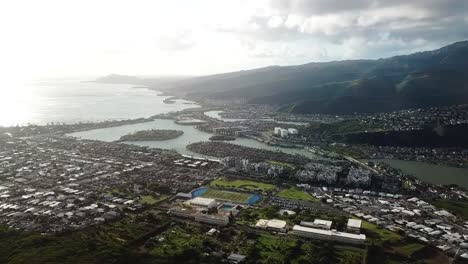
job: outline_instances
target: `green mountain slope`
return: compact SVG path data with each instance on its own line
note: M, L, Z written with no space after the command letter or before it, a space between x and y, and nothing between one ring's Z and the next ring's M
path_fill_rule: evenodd
M413 107L420 107L468 103L468 41L462 41L436 50L376 60L357 60L316 63L294 66L274 66L252 70L199 77L187 79L173 83L169 86L172 93L196 99L243 99L247 102L275 105L284 110L299 113L341 113L389 111Z

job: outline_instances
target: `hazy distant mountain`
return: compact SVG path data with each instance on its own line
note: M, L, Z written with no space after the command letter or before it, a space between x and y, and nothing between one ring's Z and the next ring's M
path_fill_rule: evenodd
M249 103L258 103L274 105L285 111L289 111L297 113L339 113L387 111L406 108L468 103L468 41L462 41L436 50L376 60L355 60L305 64L296 66L274 66L258 69L191 78L180 81L171 82L167 87L171 87L171 92L197 99L243 99Z
M95 82L106 83L126 84L138 84L142 82L142 79L139 78L134 76L122 75L114 74L110 74L99 78L95 80Z
M139 77L126 75L111 74L104 76L93 81L103 83L126 84L145 85L149 86L153 88L166 89L173 83L189 78L188 76L176 76L154 77Z

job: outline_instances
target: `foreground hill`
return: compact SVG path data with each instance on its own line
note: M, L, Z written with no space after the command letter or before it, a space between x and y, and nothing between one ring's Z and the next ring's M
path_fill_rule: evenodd
M305 64L296 66L274 66L252 70L206 76L175 81L164 87L170 87L170 91L175 94L189 97L198 100L215 99L230 100L237 99L250 103L268 104L278 106L281 110L297 113L340 113L388 111L409 108L468 103L468 41L455 43L437 50L376 60L355 60Z

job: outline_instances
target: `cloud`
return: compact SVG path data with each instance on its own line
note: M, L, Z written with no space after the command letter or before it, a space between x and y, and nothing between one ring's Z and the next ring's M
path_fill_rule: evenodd
M191 31L187 30L176 30L172 32L165 34L162 36L157 37L156 44L160 49L168 51L182 51L190 49L196 45L196 43L193 39Z
M0 30L4 40L0 45L0 69L9 76L49 76L83 74L106 74L111 71L126 74L206 74L260 67L272 64L288 65L320 61L367 58L372 59L438 48L456 41L468 39L468 0L247 0L184 0L162 1L140 0L137 4L129 0L116 1L108 0L97 1L85 0L70 3L58 0L18 0L14 1L0 1Z
M270 0L268 12L260 14L253 14L246 23L236 28L230 28L230 32L250 38L254 41L265 41L281 43L288 42L291 49L307 43L312 46L333 46L322 59L329 58L343 59L352 58L376 58L435 48L457 41L468 39L468 0L416 0L410 1L404 0L357 0L353 1L331 0ZM262 54L283 54L280 52L270 51Z

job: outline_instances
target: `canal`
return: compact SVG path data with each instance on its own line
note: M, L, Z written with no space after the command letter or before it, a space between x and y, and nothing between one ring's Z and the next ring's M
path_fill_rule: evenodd
M404 173L412 175L426 182L434 184L456 184L463 187L468 188L468 168L459 168L442 165L432 164L424 162L416 161L410 161L391 159L374 159L370 161L379 162L384 162L393 167L402 170Z

